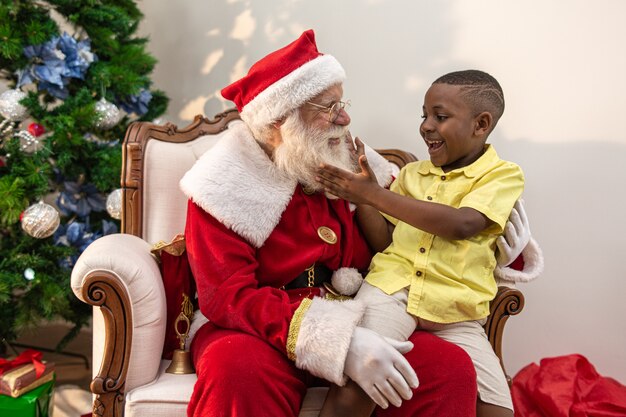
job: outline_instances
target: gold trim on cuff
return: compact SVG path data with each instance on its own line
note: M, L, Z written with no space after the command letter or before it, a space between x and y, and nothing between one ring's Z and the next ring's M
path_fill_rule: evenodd
M289 359L295 361L296 357L295 349L302 321L306 313L311 306L312 300L308 298L304 298L299 306L295 312L290 323L286 347L287 355Z

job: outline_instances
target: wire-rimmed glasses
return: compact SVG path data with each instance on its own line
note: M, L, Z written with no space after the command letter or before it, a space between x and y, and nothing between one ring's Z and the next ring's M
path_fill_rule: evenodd
M350 104L351 104L350 99L346 101L339 101L335 102L329 106L325 106L315 103L307 101L306 104L308 104L328 112L328 121L333 124L337 119L342 110L349 108Z

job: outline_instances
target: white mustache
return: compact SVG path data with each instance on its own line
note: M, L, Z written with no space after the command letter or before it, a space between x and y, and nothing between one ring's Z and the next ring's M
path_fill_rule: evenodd
M324 139L339 138L344 138L349 132L349 126L334 126L327 129L315 129L311 134L316 137Z

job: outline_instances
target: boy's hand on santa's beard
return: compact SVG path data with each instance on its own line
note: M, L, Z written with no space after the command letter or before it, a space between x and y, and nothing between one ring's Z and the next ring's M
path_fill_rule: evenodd
M358 160L360 156L354 139L349 130L345 136L344 141L350 152L351 157L352 161L352 171L356 173L359 172L359 165Z
M348 131L344 137L344 142L350 154L352 164L351 171L355 173L359 173L359 153L355 141L352 136L350 131ZM338 199L339 197L325 190L326 197L332 200Z
M357 173L348 171L332 165L322 163L317 171L315 179L318 183L322 185L325 193L333 195L356 204L370 204L376 193L380 187L377 181L376 176L370 166L365 154L364 145L357 137L355 143L357 148L358 160L360 170Z
M356 148L350 131L348 131L344 137L344 141L351 154L353 162L356 162L358 157L356 153Z

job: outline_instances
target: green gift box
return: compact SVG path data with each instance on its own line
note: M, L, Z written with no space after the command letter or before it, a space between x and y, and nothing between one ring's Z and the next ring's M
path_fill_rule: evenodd
M54 379L16 398L5 395L0 395L0 415L4 417L52 417L54 382Z

